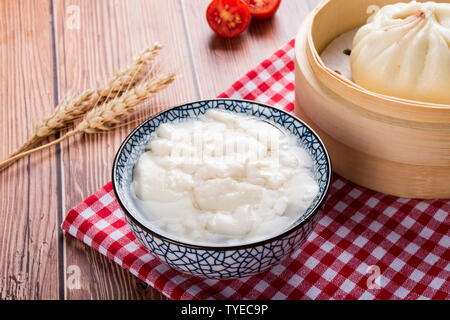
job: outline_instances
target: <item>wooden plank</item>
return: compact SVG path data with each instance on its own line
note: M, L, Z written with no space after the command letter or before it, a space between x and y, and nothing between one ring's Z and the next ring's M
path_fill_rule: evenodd
M57 161L55 147L23 159L0 172L0 249L0 299L55 299L59 298L58 259L58 216ZM31 132L33 123L55 107L51 17L49 0L0 1L0 134L2 142L0 146L0 160L24 142Z
M32 1L0 1L0 79L1 93L0 126L3 142L0 148L0 159L23 142L30 133L34 121L53 108L58 100L100 83L115 70L127 63L134 54L154 40L159 40L169 46L162 64L175 69L182 77L167 91L159 95L154 102L139 112L139 116L148 116L164 107L200 97L214 97L262 59L293 37L302 18L320 0L284 1L276 17L270 21L254 22L246 33L238 39L226 40L214 36L206 24L203 15L209 0L187 1L183 0L159 1L137 0L129 1L36 0ZM161 295L121 268L71 237L64 237L64 278L71 275L79 268L81 277L81 289L62 288L64 295L60 295L58 273L58 202L64 213L109 179L111 162L117 147L132 125L110 134L75 138L63 145L61 189L58 189L58 157L55 147L22 160L0 173L0 192L5 195L0 199L0 299L54 299L60 296L71 299L159 299ZM54 84L54 58L51 51L54 44L56 48L57 83ZM75 28L77 8L80 14L80 28ZM52 14L56 40L52 41ZM59 85L58 96L54 95L55 85Z
M205 11L210 1L206 0L191 1L187 0L181 0L185 19L190 41L191 49L195 71L195 75L198 80L201 98L207 98L214 97L226 89L235 81L290 40L294 38L303 19L320 0L283 1L274 17L268 20L252 20L248 29L238 37L231 39L224 39L214 34L207 24L205 17Z
M54 4L54 15L56 23L57 63L59 94L61 98L70 96L85 89L102 83L116 70L130 62L135 54L155 41L159 41L166 46L160 65L163 70L171 71L175 70L180 76L167 90L159 94L139 110L139 118L142 119L168 106L195 99L197 95L193 81L182 17L180 3L175 1L121 0L98 0L94 1L72 0L68 1L56 0ZM163 298L160 294L114 263L70 236L65 236L65 299L134 299ZM76 137L62 145L62 180L63 212L66 212L111 179L111 168L114 155L121 142L136 124L136 123L110 133ZM80 273L80 288L73 288L66 279L73 274L74 270ZM76 12L79 12L80 22L77 29Z

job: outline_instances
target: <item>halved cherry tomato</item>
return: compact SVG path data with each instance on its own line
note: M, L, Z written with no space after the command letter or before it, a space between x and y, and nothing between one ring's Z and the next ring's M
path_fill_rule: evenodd
M231 38L237 36L246 30L249 24L251 16L249 9L246 4L239 0L213 0L210 4L207 9L206 15L208 23L212 30L222 37Z
M269 18L273 16L277 10L281 2L281 0L244 0L248 6L250 10L251 14L251 16L257 19L264 19Z

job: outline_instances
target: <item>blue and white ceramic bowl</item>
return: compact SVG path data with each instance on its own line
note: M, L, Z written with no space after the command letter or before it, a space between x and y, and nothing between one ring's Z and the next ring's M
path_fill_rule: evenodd
M153 116L137 127L125 140L117 152L113 167L112 178L115 195L125 214L126 219L137 239L153 254L163 262L180 271L195 276L218 279L226 279L250 276L266 270L278 263L303 243L312 230L319 217L319 210L326 198L329 189L331 177L331 164L326 148L315 132L299 119L284 111L270 106L255 102L243 100L221 99L213 99L193 102L171 108ZM276 236L263 241L249 244L233 246L203 246L180 242L162 235L147 227L133 198L131 189L134 165L142 154L153 133L160 124L187 118L194 118L211 108L217 108L239 113L251 115L281 126L298 138L298 143L306 148L310 153L314 161L314 174L319 184L320 190L309 209L289 228Z

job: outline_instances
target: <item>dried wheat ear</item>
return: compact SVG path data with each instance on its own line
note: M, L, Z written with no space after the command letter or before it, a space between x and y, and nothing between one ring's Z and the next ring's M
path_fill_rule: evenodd
M148 67L162 47L156 43L152 48L144 50L138 58L126 69L117 73L103 88L89 90L81 94L76 98L59 105L51 115L46 117L35 129L33 136L20 148L0 164L0 169L28 155L54 145L70 137L80 133L91 133L105 131L113 129L135 110L135 107L165 88L176 79L174 73L154 74L149 74ZM59 138L38 147L35 147L46 138L67 128L83 116L82 121L73 128Z
M145 49L128 67L115 73L113 77L102 87L87 90L72 99L66 100L59 104L52 113L44 117L39 123L35 124L32 136L19 148L8 156L8 159L20 153L31 149L35 147L44 140L49 137L72 125L74 121L78 119L97 106L121 96L124 92L137 83L145 76L151 63L153 62L158 53L162 48L161 44L155 43L153 47Z

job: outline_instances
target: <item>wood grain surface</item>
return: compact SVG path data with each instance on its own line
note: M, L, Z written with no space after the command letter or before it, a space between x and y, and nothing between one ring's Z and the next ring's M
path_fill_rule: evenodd
M284 0L274 18L266 21L253 21L245 33L234 39L223 39L212 33L205 20L205 10L210 0L16 0L0 1L0 109L1 159L20 145L30 135L33 125L60 102L88 88L102 84L113 72L129 63L136 54L157 40L164 45L158 67L165 71L175 71L178 77L175 83L139 108L137 119L143 119L164 108L195 99L215 97L263 59L294 37L302 19L320 0ZM110 180L113 157L122 140L137 123L134 123L109 133L77 136L55 147L22 159L0 173L0 296L0 300L7 299L166 299L161 294L94 250L61 231L60 225L66 213L73 207ZM80 282L72 280L79 276Z

